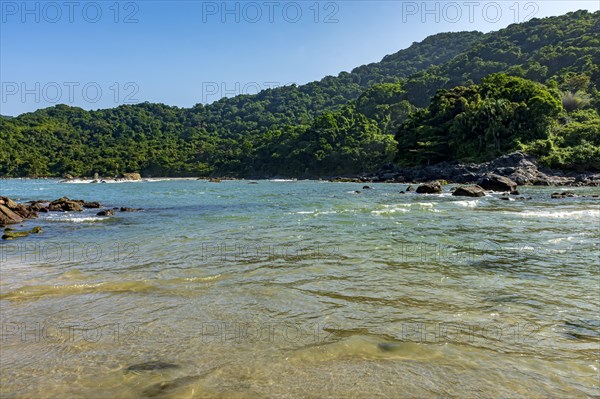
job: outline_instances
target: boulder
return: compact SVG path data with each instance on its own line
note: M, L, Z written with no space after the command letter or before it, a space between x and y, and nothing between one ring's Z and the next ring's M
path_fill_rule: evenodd
M12 224L19 223L26 219L36 217L38 216L36 212L32 209L30 205L22 204L16 202L7 197L0 197L0 224L4 225L7 224Z
M23 220L23 218L14 212L8 207L4 205L0 205L0 224L4 225L21 223Z
M455 196L478 197L482 197L485 196L485 190L481 187L477 185L473 185L471 186L461 186L455 189L452 195Z
M84 202L83 207L83 208L90 209L100 208L100 206L101 206L99 202Z
M415 190L413 186L411 185L409 185L406 190L406 192L414 192Z
M16 206L11 209L11 210L22 218L25 219L34 218L38 216L36 212L32 210L30 206L27 206L23 204L16 204Z
M67 197L62 197L50 203L47 208L50 211L63 211L67 212L72 211L79 211L77 212L83 211L83 204L86 202L82 200L72 200Z
M442 193L442 188L440 182L436 181L435 182L427 183L421 185L417 187L416 192L420 194L438 194Z
M137 211L137 209L126 207L121 207L120 210L120 212L133 212Z
M9 198L7 197L0 197L0 205L4 205L10 209L11 209L15 208L18 204Z
M97 213L97 216L110 216L114 215L114 211L110 210L104 210Z
M578 196L574 193L569 191L564 191L566 192L556 192L551 194L551 198L554 199L560 199L577 197Z
M36 202L30 205L30 209L35 212L44 212L44 208L47 213L47 206L43 204L45 203L43 202Z
M370 186L366 185L364 187L363 185L363 190L368 190L372 189Z
M478 184L479 186L486 190L501 192L509 192L516 191L517 187L516 183L510 179L506 177L494 174L489 174L479 179Z
M69 212L70 211L76 211L78 212L83 211L83 207L80 202L72 201L66 201L61 204L61 210Z
M65 196L51 202L50 201L50 205L58 205L68 201L72 201L67 197Z
M142 179L140 174L138 173L123 173L122 176L123 179L128 180L137 181Z

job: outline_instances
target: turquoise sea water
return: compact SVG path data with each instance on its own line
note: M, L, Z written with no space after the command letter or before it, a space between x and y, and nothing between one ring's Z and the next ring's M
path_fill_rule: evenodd
M96 217L97 209L78 213L50 213L25 223L23 229L42 225L43 234L0 243L1 397L115 397L309 397L586 397L600 394L600 200L589 198L549 199L556 188L522 187L520 191L529 201L502 201L499 194L476 199L443 195L400 194L403 184L372 184L373 190L362 190L362 184L303 181L225 181L219 184L193 180L100 184L66 184L51 180L0 180L0 194L20 201L67 197L99 202L108 208L125 206L144 209L107 218ZM162 370L128 371L128 365L157 360L179 366ZM598 188L572 188L578 194L600 194Z

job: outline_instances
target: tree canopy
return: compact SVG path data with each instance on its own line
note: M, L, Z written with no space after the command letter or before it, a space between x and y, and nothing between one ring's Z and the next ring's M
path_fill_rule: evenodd
M579 168L599 168L600 84L600 12L579 11L558 17L536 19L491 33L465 32L437 34L374 63L303 85L293 85L265 90L255 95L242 95L188 108L146 103L93 111L60 105L11 118L0 116L0 176L91 176L95 173L107 176L136 171L146 176L183 176L226 175L238 177L260 177L283 176L313 177L370 172L393 160L410 166L448 160L483 161L517 148L536 155L550 167Z

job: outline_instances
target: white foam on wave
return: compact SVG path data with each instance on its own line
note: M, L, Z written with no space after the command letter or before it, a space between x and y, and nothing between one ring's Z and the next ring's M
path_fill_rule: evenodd
M314 211L300 211L288 213L286 214L292 214L309 215L313 215L317 216L318 215L337 214L339 212L335 211L320 211L316 210Z
M568 237L562 237L548 240L549 243L557 244L564 241L571 241L576 237L570 236Z
M383 205L384 209L376 210L371 211L371 213L377 215L381 215L397 213L405 213L409 212L409 209L411 204L396 204L394 205Z
M82 217L58 217L50 216L44 220L51 222L75 223L96 222L103 221L107 221L111 218L103 217L92 216Z
M527 211L519 212L518 214L524 217L531 217L554 218L570 218L574 219L593 218L600 218L600 209L583 209L585 210L580 210L564 211L566 210L558 211L541 210L539 211ZM509 213L514 213L512 212L506 212Z
M480 201L478 200L463 200L461 201L454 201L451 203L461 206L471 208L473 208L480 204Z
M434 207L434 203L428 202L417 202L419 203L415 203L423 208L432 208Z

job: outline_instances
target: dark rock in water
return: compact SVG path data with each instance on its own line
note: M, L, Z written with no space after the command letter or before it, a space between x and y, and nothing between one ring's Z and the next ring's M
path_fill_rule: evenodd
M388 352L397 350L400 348L400 344L396 343L391 343L383 342L385 343L380 343L379 342L378 347L380 350Z
M509 178L502 176L494 174L490 174L485 176L478 181L478 185L487 190L501 192L511 192L517 190L517 184Z
M409 185L406 190L406 192L414 192L415 190L413 186L411 185Z
M369 190L373 188L369 186L364 185L366 186L363 186L363 190Z
M31 203L30 208L31 210L37 212L47 212L47 206L44 205L44 202L36 202L32 204Z
M407 194L403 191L400 191L399 194Z
M181 366L172 363L168 363L160 361L151 361L132 365L126 368L127 371L147 371L160 370L178 368Z
M197 381L205 375L194 375L192 376L187 376L174 379L175 380L161 382L153 385L143 391L143 394L147 397L154 397L164 395L169 393L181 387Z
M420 194L438 194L442 193L442 188L440 182L436 181L435 182L427 183L423 184L418 187L417 188L416 192Z
M507 197L500 197L501 200L509 201L513 200L511 198Z
M359 190L355 190L354 192L355 194L359 194L362 192Z
M566 192L560 192L552 193L551 196L552 199L560 199L577 197L578 196L574 193L569 191L564 191Z
M256 182L250 182L247 184L253 184L254 185L259 183Z
M35 227L29 232L33 234L38 234L42 232L42 228L38 226Z
M70 212L71 211L76 211L78 212L83 211L83 207L80 202L72 201L69 201L62 203L61 208L64 211Z
M137 211L137 209L126 207L121 207L120 210L122 212L133 212Z
M97 213L97 216L110 216L114 215L114 212L111 210L105 210Z
M50 205L57 205L66 202L71 201L68 197L65 196L51 202Z
M477 185L472 185L474 186L463 186L456 188L452 194L454 196L480 197L486 196L485 195L485 190L481 187Z
M29 232L25 232L9 231L10 232L5 232L5 233L1 238L4 240L11 240L16 238L27 237L29 234Z
M48 206L48 211L66 211L64 212L73 211L79 211L77 212L83 211L83 207L84 201L82 200L72 200L67 197L63 197L51 202Z
M518 190L514 190L510 192L510 195L520 195L520 192Z
M83 208L90 209L100 208L101 206L99 202L84 202L83 207Z

